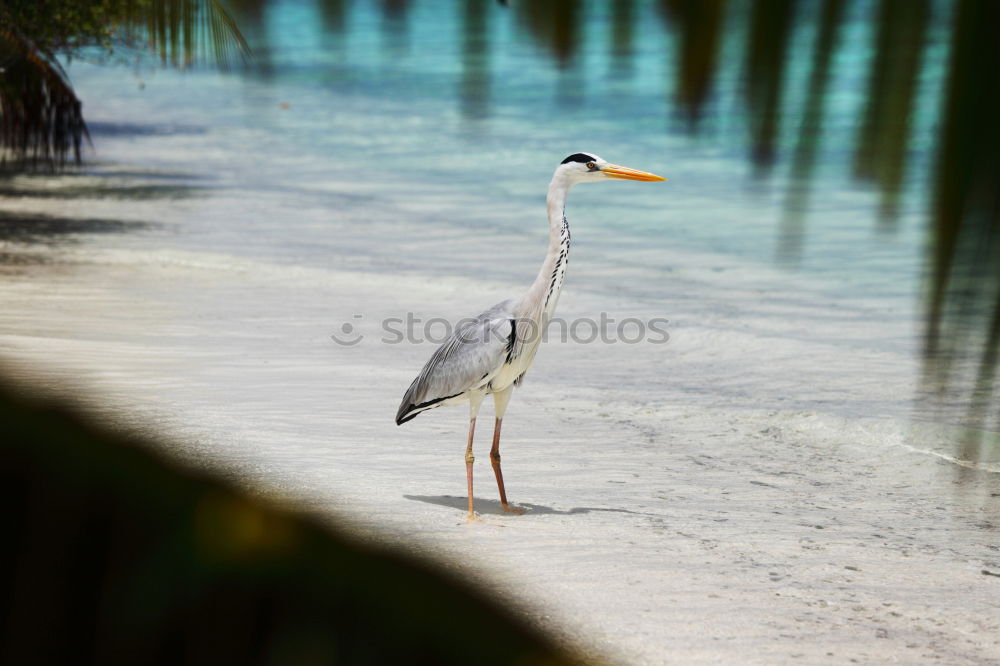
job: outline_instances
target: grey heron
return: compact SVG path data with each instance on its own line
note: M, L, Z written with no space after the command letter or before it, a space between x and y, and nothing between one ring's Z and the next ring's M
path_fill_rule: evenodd
M532 364L546 326L555 310L564 279L570 244L570 232L564 209L568 193L574 184L610 179L645 181L661 181L666 179L654 174L609 163L596 155L588 153L575 153L562 161L556 169L549 185L546 199L549 228L548 251L534 282L521 297L503 301L470 320L465 320L434 353L406 391L396 415L396 425L402 425L424 411L441 406L468 402L470 406L470 424L465 458L467 474L469 519L475 519L473 493L473 443L477 414L486 395L492 393L495 407L495 424L490 460L496 477L502 509L510 513L522 513L508 504L501 469L499 447L502 420L514 387L519 385Z

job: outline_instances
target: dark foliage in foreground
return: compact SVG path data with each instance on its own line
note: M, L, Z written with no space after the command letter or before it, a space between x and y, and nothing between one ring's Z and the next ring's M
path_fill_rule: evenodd
M0 499L5 507L6 547L0 551L0 663L25 666L55 664L321 665L446 664L560 664L581 663L514 614L475 589L422 562L367 545L304 515L274 508L206 474L183 469L151 454L150 443L100 430L64 410L25 404L0 392L0 416L5 430L0 449Z

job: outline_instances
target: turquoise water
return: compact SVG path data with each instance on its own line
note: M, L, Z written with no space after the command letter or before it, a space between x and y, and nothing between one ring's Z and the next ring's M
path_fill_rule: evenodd
M606 255L659 246L683 247L772 266L788 243L801 248L785 271L815 273L857 288L884 288L900 296L911 294L920 271L927 151L913 154L903 212L890 234L878 227L873 193L851 180L851 152L870 53L865 4L857 5L844 31L845 50L835 69L808 215L801 234L782 226L789 167L787 149L767 180L753 177L747 162L748 128L739 112L740 66L725 68L699 136L691 139L672 102L674 35L653 3L636 3L631 20L631 41L626 55L615 49L612 3L585 3L574 58L563 65L533 38L515 10L489 3L473 24L464 3L412 2L398 18L375 3L341 3L340 19L323 12L321 2L266 2L257 23L244 16L243 23L257 52L250 72L225 76L199 71L182 74L139 68L146 87L139 91L122 69L71 68L93 123L98 158L127 136L129 123L156 126L156 135L198 149L200 154L147 154L146 160L206 170L214 188L228 183L257 192L265 189L323 209L324 187L349 168L365 195L411 202L432 191L455 203L456 211L429 210L416 226L464 224L479 218L488 229L540 234L537 205L552 166L564 155L581 149L669 176L670 184L660 189L607 189L589 199L587 214L574 216L579 240L600 244ZM929 137L944 47L930 51L913 134ZM792 61L781 146L790 150L798 137L797 110L810 58ZM410 263L412 253L393 251L380 258L402 268L426 269L426 262ZM737 59L741 36L731 29L722 48L723 59ZM284 242L313 246L309 228L286 233ZM338 244L324 244L318 262L351 241L339 234ZM806 21L792 43L807 45L812 37ZM359 260L351 250L343 260Z

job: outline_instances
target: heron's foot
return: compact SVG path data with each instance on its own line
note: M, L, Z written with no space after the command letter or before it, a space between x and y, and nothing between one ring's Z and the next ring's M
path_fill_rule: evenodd
M466 516L465 523L476 523L481 522L478 516L475 512L469 512Z
M504 512L513 515L522 515L526 512L523 508L515 507L505 503L501 505Z

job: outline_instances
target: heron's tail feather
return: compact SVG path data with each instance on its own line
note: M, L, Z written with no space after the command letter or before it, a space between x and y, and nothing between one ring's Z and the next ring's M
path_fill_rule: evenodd
M395 421L398 426L415 417L419 411L415 411L416 407L415 401L419 377L411 383L406 391L397 412Z
M461 394L450 395L431 399L418 404L414 404L413 399L414 387L412 386L404 396L396 415L396 422L397 426L415 418L419 413L438 406L443 402Z
M414 405L406 405L401 407L396 416L396 425L401 425L416 417L422 410L414 410Z

